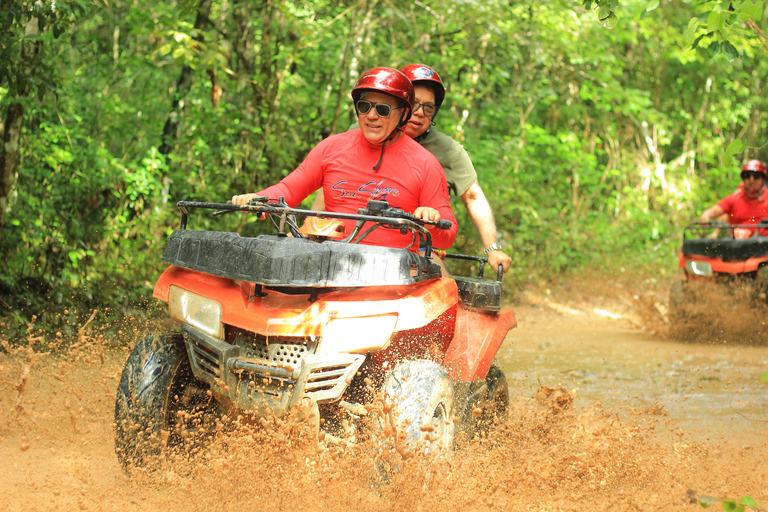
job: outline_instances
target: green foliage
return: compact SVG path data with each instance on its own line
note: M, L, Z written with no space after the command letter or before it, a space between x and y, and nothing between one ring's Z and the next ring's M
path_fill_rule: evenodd
M704 495L700 495L698 498L698 504L703 508L708 508L720 501L723 512L743 512L748 509L760 510L760 509L753 497L746 496L737 501L729 499L725 499ZM688 491L695 496L696 492L694 491Z
M528 279L557 279L558 274L611 260L667 265L683 225L737 185L740 161L766 157L765 142L768 129L765 41L756 29L764 18L764 2L621 0L514 2L364 2L319 0L310 4L285 0L254 4L213 0L204 23L197 23L200 2L110 2L97 6L72 0L59 3L16 2L0 8L0 113L14 101L25 104L20 161L0 242L0 289L7 298L2 311L17 315L21 326L34 314L75 301L87 306L131 310L148 296L161 267L160 256L167 233L179 222L173 203L183 199L219 201L272 184L291 171L321 138L345 129L354 120L349 94L360 72L372 66L427 62L439 71L449 90L437 121L438 128L461 141L470 154L495 213L500 234L515 260L510 278L516 285ZM454 202L463 231L455 249L478 254L481 245L459 201ZM251 234L268 228L264 223L205 217L195 220L195 227L223 226ZM25 33L39 9L45 9L45 24L34 39ZM162 151L164 127L178 122L170 151ZM34 67L25 64L35 47L40 50ZM21 99L21 88L29 86L32 93Z
M755 41L767 48L768 40L756 24L762 20L765 7L764 1L740 0L689 0L684 3L691 5L692 15L683 30L683 40L693 48L704 47L710 57L721 55L731 62L742 54L753 50ZM614 29L619 22L616 12L619 8L620 0L583 0L582 4L586 10L595 10L599 21L605 28ZM628 1L624 2L629 8L635 10L635 19L640 19L661 6L659 0L643 0L636 2Z

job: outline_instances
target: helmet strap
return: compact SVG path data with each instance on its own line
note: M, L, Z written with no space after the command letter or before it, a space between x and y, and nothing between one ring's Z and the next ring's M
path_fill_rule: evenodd
M393 138L398 131L401 131L399 126L393 130L381 145L382 149L380 155L380 157L377 163L372 170L377 171L381 164L383 160L383 156L385 147L388 142Z
M434 126L434 122L431 122L430 125L425 132L413 139L418 143L420 143L425 140L430 133L431 131L431 126Z

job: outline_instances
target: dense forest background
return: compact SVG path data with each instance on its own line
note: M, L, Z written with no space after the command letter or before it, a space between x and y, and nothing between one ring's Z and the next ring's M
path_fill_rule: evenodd
M159 274L165 237L179 223L176 200L220 201L274 183L297 166L309 149L324 137L346 129L354 119L349 93L361 70L423 61L438 70L448 87L447 101L436 120L438 128L462 141L471 156L515 266L505 279L513 290L529 280L556 279L569 271L617 263L627 268L655 266L673 269L682 227L707 206L737 187L740 164L748 158L768 159L768 68L764 2L676 0L540 0L524 2L485 0L317 0L309 3L284 0L103 0L21 1L0 2L0 319L4 328L27 326L33 317L56 319L65 311L109 307L113 318L143 307ZM481 248L459 200L454 207L462 227L455 251L478 253ZM228 227L250 233L265 228L261 222L231 218Z

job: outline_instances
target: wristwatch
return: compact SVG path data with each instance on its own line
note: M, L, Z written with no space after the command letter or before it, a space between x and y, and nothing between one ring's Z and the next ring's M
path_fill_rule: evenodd
M503 246L497 241L492 244L484 249L483 253L487 254L492 251L501 250L502 250Z

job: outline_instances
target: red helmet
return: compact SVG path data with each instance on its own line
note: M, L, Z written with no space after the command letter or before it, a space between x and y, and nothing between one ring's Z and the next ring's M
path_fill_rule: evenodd
M764 163L759 160L753 159L746 162L743 167L741 171L751 171L758 172L764 175L768 176L768 171Z
M398 69L410 79L414 86L419 85L423 85L429 87L434 91L436 106L440 107L444 99L446 93L446 89L438 73L432 68L424 64L412 63Z
M403 126L411 116L413 107L414 95L414 90L410 80L401 72L395 69L386 67L378 67L369 70L363 73L351 93L355 105L363 92L367 90L385 93L395 97L407 104L406 113L401 119L399 126Z

